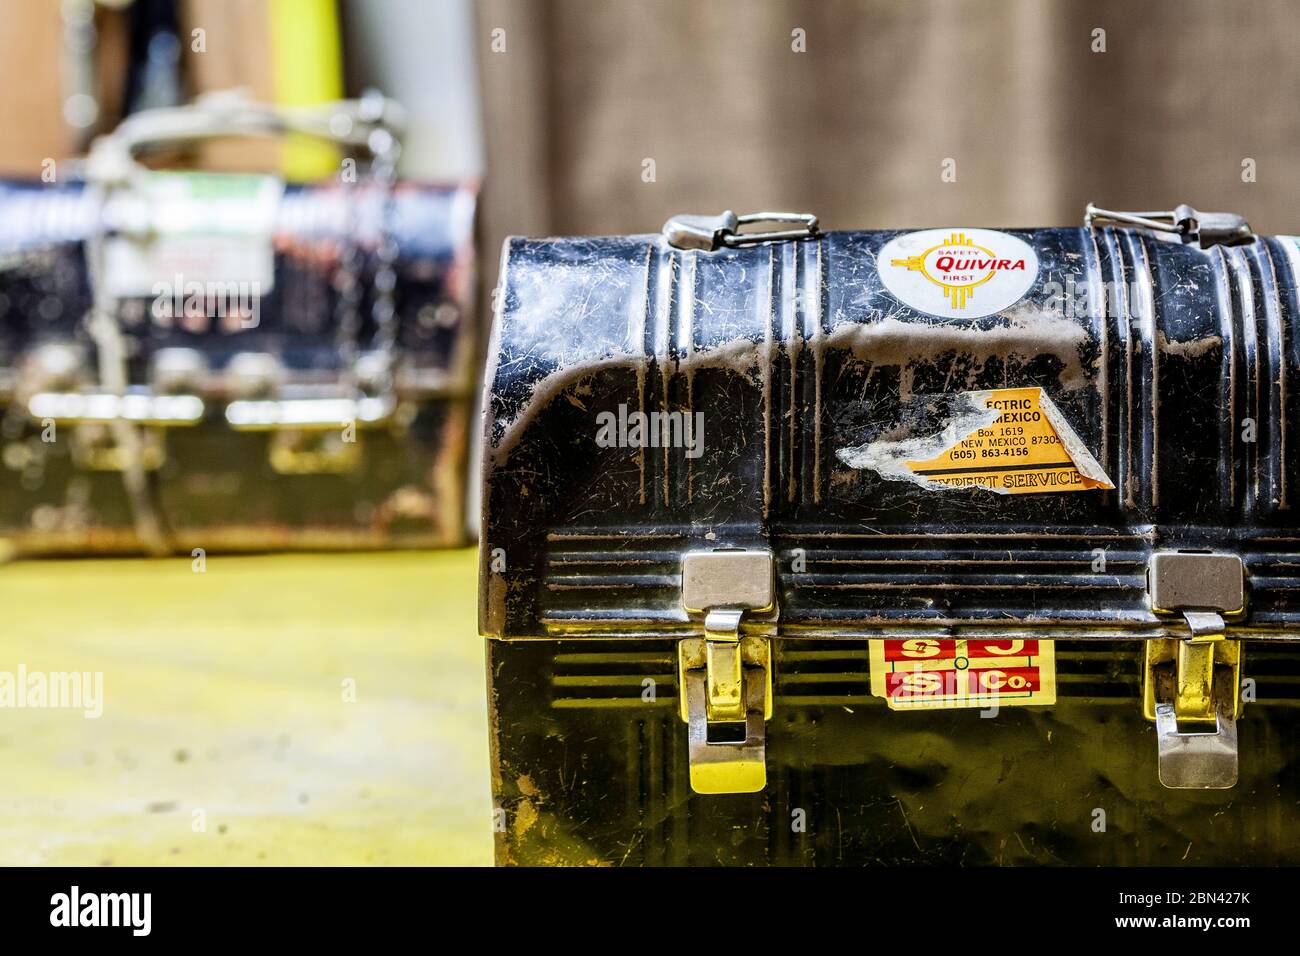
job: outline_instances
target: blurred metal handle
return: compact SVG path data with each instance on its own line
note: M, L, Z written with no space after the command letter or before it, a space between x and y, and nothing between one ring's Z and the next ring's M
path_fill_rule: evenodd
M367 93L360 98L299 107L282 107L253 101L241 90L210 93L185 106L145 110L128 117L113 132L95 140L87 162L87 178L100 182L124 181L138 168L137 157L149 150L186 143L242 136L281 137L294 134L310 136L334 144L365 149L374 157L390 157L396 152L407 119L401 105L377 92Z

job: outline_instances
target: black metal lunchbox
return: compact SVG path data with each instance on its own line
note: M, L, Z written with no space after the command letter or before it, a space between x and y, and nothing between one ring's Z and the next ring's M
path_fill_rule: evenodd
M762 863L1167 864L1300 862L1300 748L1296 707L1300 700L1300 310L1297 239L1254 236L1242 218L1179 207L1165 214L1089 211L1083 228L820 232L813 216L677 217L657 235L507 242L485 392L480 628L487 644L498 862L615 864Z
M96 144L76 175L60 176L52 166L47 181L0 184L0 543L21 554L151 553L317 548L426 547L464 542L464 477L475 376L473 186L420 186L395 180L402 116L398 106L376 95L299 110L250 103L240 95L214 94L186 107L138 112ZM154 170L140 165L143 157L202 139L235 135L307 135L337 143L344 151L337 182L288 186L275 177Z

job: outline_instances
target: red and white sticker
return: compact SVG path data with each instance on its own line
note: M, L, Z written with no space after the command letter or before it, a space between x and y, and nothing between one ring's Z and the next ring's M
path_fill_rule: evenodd
M1034 249L1021 239L1000 231L968 228L948 228L905 233L887 242L876 255L881 282L898 300L919 311L947 318L977 318L997 313L1020 301L1037 280L1039 265Z
M891 709L924 709L1055 704L1056 697L1054 651L1052 641L1008 639L996 640L916 639L870 641L871 694L884 698Z

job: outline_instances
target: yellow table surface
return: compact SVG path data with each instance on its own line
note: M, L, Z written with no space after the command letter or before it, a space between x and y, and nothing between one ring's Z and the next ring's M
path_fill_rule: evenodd
M104 714L96 720L70 710L0 707L0 864L135 865L170 864L491 864L492 849L483 645L475 627L476 561L472 550L435 553L208 557L204 573L195 573L190 559L19 562L0 566L0 670L103 672ZM347 681L355 682L355 703L344 700Z

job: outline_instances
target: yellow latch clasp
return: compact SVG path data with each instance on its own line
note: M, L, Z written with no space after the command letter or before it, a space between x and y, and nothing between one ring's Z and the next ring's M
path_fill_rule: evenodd
M687 723L691 789L702 794L757 792L766 785L764 722L771 716L772 701L770 640L763 634L741 634L742 621L747 611L770 612L775 609L772 556L769 551L732 551L690 552L683 558L683 605L690 614L704 614L704 638L685 638L677 645L682 719Z
M1186 638L1159 638L1146 641L1143 680L1143 715L1156 723L1160 781L1167 787L1179 789L1227 789L1237 784L1238 752L1236 723L1241 711L1241 641L1228 638L1225 616L1244 612L1244 568L1239 556L1204 552L1159 552L1153 555L1148 570L1152 607L1156 612L1181 614L1191 635Z

